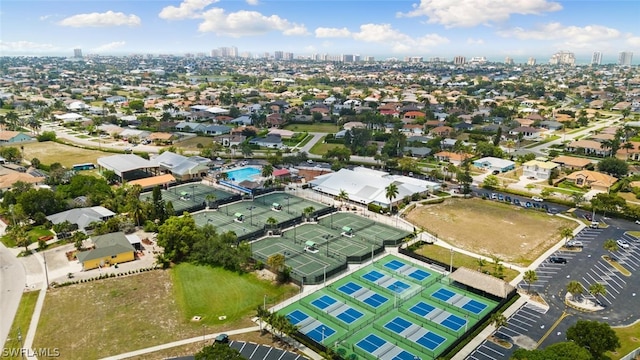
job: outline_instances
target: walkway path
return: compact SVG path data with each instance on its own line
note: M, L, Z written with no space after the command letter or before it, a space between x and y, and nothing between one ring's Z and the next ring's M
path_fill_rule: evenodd
M25 287L26 279L25 269L21 262L16 257L18 250L5 248L4 244L0 243L0 338L0 349L4 349L5 342L8 337L16 336L16 334L9 334L17 310ZM6 224L0 221L0 236L5 234Z
M29 328L24 341L23 349L33 349L33 342L35 338L37 328L44 303L46 293L48 289L48 285L47 281L43 281L33 314L30 323ZM37 253L34 249L31 256L36 257L41 266L42 272L44 274L46 270L44 261L40 253ZM37 359L36 355L31 351L25 351L27 359Z

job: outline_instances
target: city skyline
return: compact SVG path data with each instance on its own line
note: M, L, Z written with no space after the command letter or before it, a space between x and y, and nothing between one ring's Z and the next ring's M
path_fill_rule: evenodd
M398 1L306 1L302 2L255 0L238 1L198 0L144 2L140 1L71 1L37 1L4 1L0 14L2 37L0 41L0 56L35 55L73 56L75 49L82 49L83 54L120 55L147 53L161 54L210 53L212 49L237 46L239 53L249 53L253 56L282 51L298 56L354 54L379 58L417 56L425 58L442 57L452 60L456 56L484 56L490 61L503 61L507 56L523 64L530 56L545 64L553 54L562 50L576 53L577 64L590 64L593 52L602 53L602 63L616 63L621 52L640 53L640 33L637 26L637 15L640 11L640 3L630 1L591 1L587 2L534 0L528 1L493 0L491 11L484 11L476 0L463 0L452 3L446 0Z

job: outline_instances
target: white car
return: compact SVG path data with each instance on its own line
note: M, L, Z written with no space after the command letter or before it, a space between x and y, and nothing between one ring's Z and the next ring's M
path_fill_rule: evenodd
M543 198L535 196L534 197L533 195L532 200L538 202L543 202L544 200Z
M631 246L624 240L620 239L616 241L617 245L624 249L627 249Z

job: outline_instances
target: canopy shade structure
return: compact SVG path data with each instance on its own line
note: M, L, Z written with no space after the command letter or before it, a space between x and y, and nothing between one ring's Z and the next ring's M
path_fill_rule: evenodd
M315 242L311 241L307 241L306 240L305 245L311 247L315 247L316 243L315 245Z
M347 226L343 226L342 229L345 232L350 233L352 230L353 229Z
M272 206L274 208L279 208L280 206L280 204L278 203L273 203Z
M242 218L243 216L243 214L238 212L234 214L234 217L238 218Z
M179 194L181 194L181 196L185 196L189 194L187 193L189 192L183 191Z

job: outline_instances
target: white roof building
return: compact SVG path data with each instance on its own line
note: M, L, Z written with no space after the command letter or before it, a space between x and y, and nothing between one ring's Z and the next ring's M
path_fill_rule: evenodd
M338 172L321 175L310 181L314 190L336 196L343 190L348 194L351 201L357 202L363 204L375 203L381 206L389 206L389 199L386 198L386 188L392 183L396 184L398 191L398 195L391 201L394 203L406 197L418 193L432 192L437 191L441 186L437 183L418 179L401 175L392 175L388 173L363 167L357 167L352 170L346 169L340 169Z

